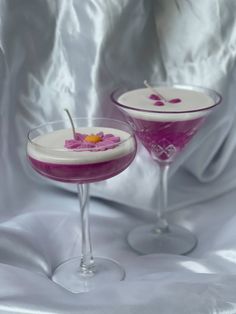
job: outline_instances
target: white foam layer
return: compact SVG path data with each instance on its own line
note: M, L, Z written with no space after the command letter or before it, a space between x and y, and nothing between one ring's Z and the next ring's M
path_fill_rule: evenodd
M76 129L76 132L88 134L95 133L102 131L106 134L112 134L120 137L122 143L115 148L104 151L90 152L92 151L75 151L64 148L64 144L66 139L73 139L73 135L71 129L62 129L38 136L33 139L33 143L28 142L27 148L27 152L29 156L37 160L50 163L61 164L82 164L97 163L115 159L126 155L132 152L135 148L135 142L128 132L112 128L98 127L84 127Z
M149 99L149 97L152 93L149 88L145 88L129 91L125 93L118 98L119 103L126 106L131 109L127 109L123 108L128 114L136 118L147 120L158 121L178 121L189 120L197 118L206 115L210 110L204 110L214 105L214 101L211 97L204 93L198 91L185 89L166 87L154 87L158 92L168 100L175 98L181 99L180 103L173 104L171 103L167 103L163 106L154 106L155 100ZM193 111L196 110L203 110L203 111L193 112L184 112L187 111ZM133 109L146 110L145 112L143 111L131 110ZM149 111L156 111L154 112L147 112ZM174 112L176 113L169 113Z

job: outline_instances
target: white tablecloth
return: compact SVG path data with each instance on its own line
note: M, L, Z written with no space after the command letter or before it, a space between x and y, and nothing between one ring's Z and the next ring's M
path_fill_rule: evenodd
M98 289L88 293L75 295L58 286L49 279L54 268L63 261L80 253L79 217L76 196L68 191L40 187L32 189L34 197L28 202L25 212L20 214L9 220L2 221L0 225L0 313L58 313L158 313L236 313L236 235L235 231L236 217L235 205L236 197L235 190L214 199L172 212L168 215L169 220L185 226L191 230L197 235L199 242L195 250L187 256L159 255L139 256L130 249L126 241L126 234L134 226L153 220L154 212L146 212L95 199L91 203L91 213L92 233L95 255L113 258L119 261L126 269L126 277L125 281L110 285L102 286Z

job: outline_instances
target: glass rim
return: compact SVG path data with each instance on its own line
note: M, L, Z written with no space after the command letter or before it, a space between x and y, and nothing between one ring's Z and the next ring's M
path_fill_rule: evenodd
M208 107L204 108L196 109L192 110L176 111L163 111L144 109L130 107L126 105L121 104L118 100L116 96L116 94L120 91L126 87L118 87L117 89L113 90L110 96L112 100L117 106L130 110L138 112L154 113L159 114L165 115L172 114L178 114L195 113L205 111L207 111L215 107L221 103L222 99L222 95L214 90L212 89L196 85L184 84L179 84L175 83L171 84L160 82L160 86L159 84L158 87L175 87L179 89L183 89L199 91L208 91L208 95L213 99L209 94L213 94L216 95L217 99L214 103L214 104ZM130 89L130 87L126 88L126 92L137 89L142 89L140 88L136 88Z
M47 127L48 126L66 122L65 118L59 120L51 121L44 123L41 124L29 130L27 134L27 138L29 143L34 146L45 150L51 151L76 153L81 152L86 152L93 151L100 152L99 147L84 148L80 148L70 149L64 147L62 148L52 148L36 143L31 139L30 135L35 131L36 131L41 128ZM121 120L111 118L97 117L92 118L82 117L73 117L73 121L79 120L83 121L90 120L90 121L95 120L115 122L121 124L122 124L129 129L129 136L125 139L117 143L113 143L109 145L106 145L106 149L109 149L115 146L121 145L122 144L126 142L132 138L135 138L134 133L132 129L129 124ZM72 128L68 128L71 129L72 138L70 139L73 139L73 132ZM121 131L123 130L121 129L117 129ZM93 126L96 127L100 127L98 126ZM85 127L86 129L86 126L82 126ZM108 127L111 128L113 127Z

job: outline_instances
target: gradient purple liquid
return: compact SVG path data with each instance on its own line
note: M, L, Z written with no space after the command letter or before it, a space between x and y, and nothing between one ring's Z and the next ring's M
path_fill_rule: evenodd
M136 151L134 148L134 151L119 158L103 162L88 164L56 164L40 161L28 156L30 163L34 170L35 170L42 175L51 179L58 181L72 183L90 183L99 181L107 179L112 177L118 174L127 168L133 160L135 156Z
M192 138L198 130L202 124L205 118L203 117L195 119L183 121L151 121L134 118L129 116L128 120L131 124L134 130L136 135L154 159L160 162L168 163L172 162L175 157L186 145Z

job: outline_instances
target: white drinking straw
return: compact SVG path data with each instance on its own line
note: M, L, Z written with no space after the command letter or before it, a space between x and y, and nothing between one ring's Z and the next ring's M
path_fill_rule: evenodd
M64 110L67 114L70 121L72 127L73 135L74 139L76 139L76 133L74 123L70 113L68 109L65 108Z
M161 100L166 101L164 102L168 102L168 100L158 92L157 91L157 90L148 83L146 79L144 82L144 84L145 86L150 89L153 93L161 98Z

